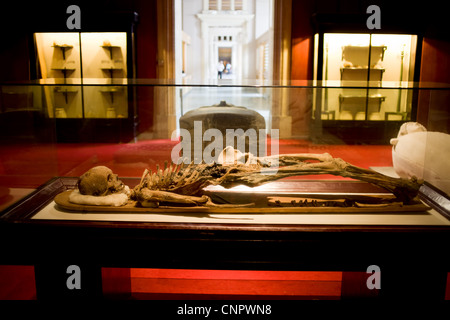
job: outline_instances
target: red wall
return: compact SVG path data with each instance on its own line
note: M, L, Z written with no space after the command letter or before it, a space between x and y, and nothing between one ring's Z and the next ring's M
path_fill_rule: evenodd
M311 18L314 9L312 2L296 1L292 1L292 26L291 34L292 40L291 44L292 48L291 53L291 80L311 80L313 76L313 49L314 45L313 40L314 32L311 23Z
M291 80L312 80L313 76L313 64L314 32L311 23L311 19L314 9L312 2L296 1L292 1L291 44ZM290 115L292 119L292 136L300 138L308 137L312 108L312 91L308 89L294 89L290 91Z
M147 1L139 1L136 9L139 14L140 20L138 25L136 34L137 56L137 68L136 77L139 79L156 79L157 44L157 29L156 0L149 0ZM153 125L153 102L154 94L153 87L138 87L137 94L137 98L139 121L138 132L141 133L151 129Z
M450 84L450 42L443 40L424 38L422 46L421 66L420 75L420 82L426 82ZM417 121L423 124L430 131L437 131L450 133L450 92L447 90L422 90L419 94L419 99Z
M450 42L434 39L424 38L423 43L422 54L422 58L420 80L422 82L435 82L446 83L450 84Z

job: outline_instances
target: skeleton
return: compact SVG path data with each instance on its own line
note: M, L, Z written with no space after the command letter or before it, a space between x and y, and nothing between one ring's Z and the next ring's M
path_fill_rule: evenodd
M92 168L82 175L79 179L77 183L78 189L82 195L101 196L105 196L118 193L126 193L127 189L125 185L118 179L118 175L113 173L113 171L107 167L103 166L97 166Z
M239 184L254 187L286 177L306 175L327 174L351 178L367 182L381 187L393 193L397 199L405 204L415 203L418 190L422 182L414 178L408 180L389 177L374 171L354 166L338 158L333 158L329 153L319 154L290 154L261 157L255 157L250 153L243 154L228 146L219 157L223 163L212 163L169 165L165 164L164 170L158 167L156 172L145 170L139 184L134 188L131 197L146 207L157 207L162 203L172 203L188 205L221 206L213 203L210 198L202 194L203 188L212 185L219 185L228 188Z

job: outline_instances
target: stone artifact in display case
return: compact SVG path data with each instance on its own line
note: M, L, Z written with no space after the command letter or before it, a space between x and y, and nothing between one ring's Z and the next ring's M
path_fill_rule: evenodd
M205 132L211 132L211 130L218 130L223 138L221 150L227 146L231 146L236 149L244 153L249 152L255 155L264 153L261 147L266 131L265 119L261 114L254 110L245 107L229 104L225 101L221 101L218 105L204 106L188 112L181 116L179 120L180 128L188 131L191 138L190 145L191 153L188 159L193 159L196 163L202 159L202 153L207 143L203 139ZM262 130L264 134L263 140L260 138ZM215 162L220 154L215 155ZM211 140L211 136L205 140Z

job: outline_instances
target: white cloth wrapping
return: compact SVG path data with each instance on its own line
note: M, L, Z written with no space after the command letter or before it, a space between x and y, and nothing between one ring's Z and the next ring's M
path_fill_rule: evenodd
M439 132L426 131L426 129L419 125L414 126L415 123L405 123L399 131L398 137L391 140L393 166L396 172L400 177L408 179L412 177L416 177L431 183L446 193L450 193L450 167L449 163L450 155L450 135L445 133Z
M128 186L125 186L125 193L118 193L105 196L82 195L77 188L71 192L69 196L69 201L76 204L86 205L109 206L120 206L124 205L128 202L128 198L129 190Z

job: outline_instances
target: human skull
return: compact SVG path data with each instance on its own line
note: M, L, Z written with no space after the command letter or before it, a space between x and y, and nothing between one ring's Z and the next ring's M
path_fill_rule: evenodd
M223 165L223 166L236 164L238 162L243 162L242 160L244 156L244 155L240 150L236 149L235 150L232 146L228 146L222 150L218 157L218 163Z
M105 196L110 194L123 192L125 186L118 178L118 174L114 174L112 170L105 166L97 166L92 168L82 175L79 179L77 185L79 190L81 194L86 195L101 196Z
M236 149L235 150L232 146L228 146L222 150L218 157L218 159L217 163L221 164L222 166L226 166L240 164L244 164L248 165L257 163L258 159L249 152L250 153L242 153L240 150Z

